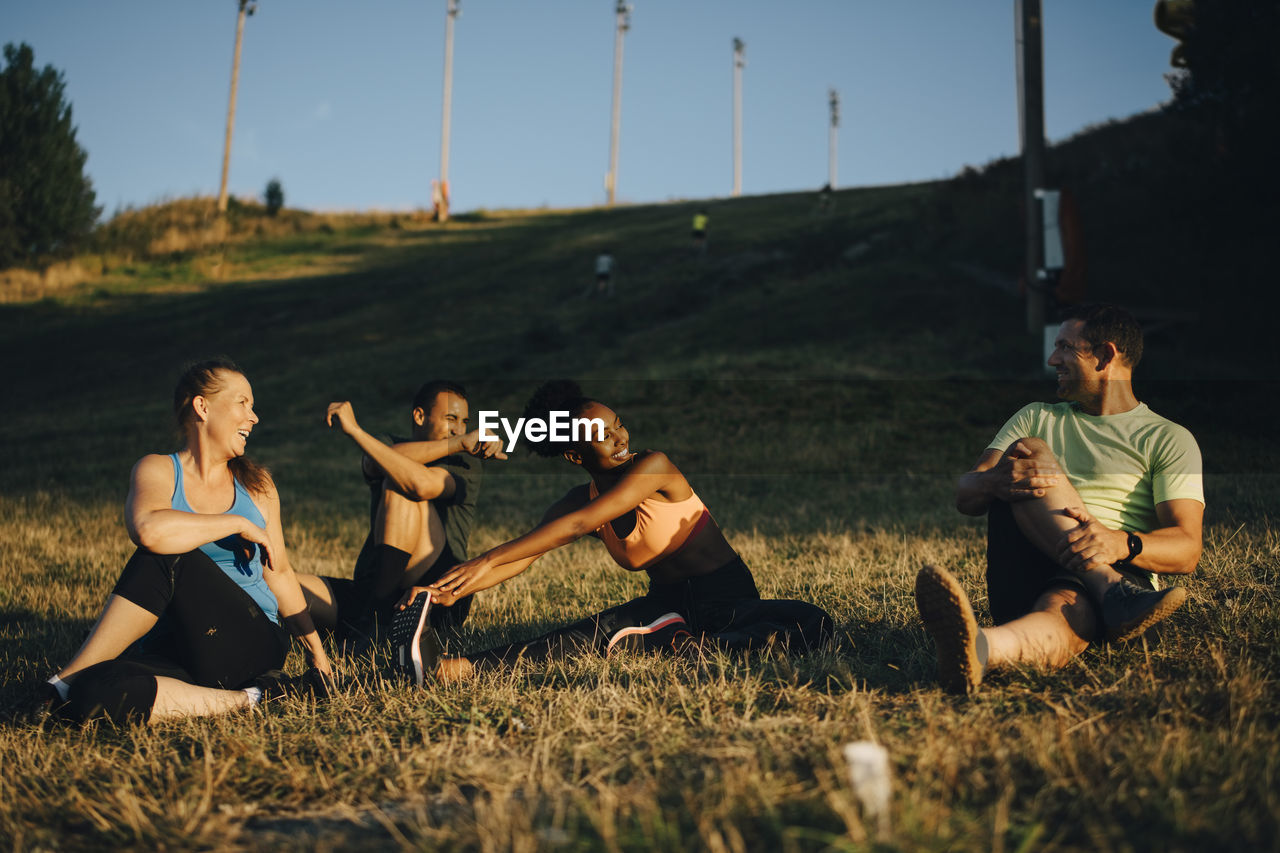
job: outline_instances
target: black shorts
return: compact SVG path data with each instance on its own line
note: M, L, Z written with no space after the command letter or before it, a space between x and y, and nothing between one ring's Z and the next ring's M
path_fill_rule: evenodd
M1070 588L1084 593L1087 600L1096 605L1078 576L1064 569L1052 558L1044 554L1023 534L1014 517L1011 506L1004 501L993 500L988 508L987 571L986 575L990 611L994 624L1000 625L1025 615L1031 611L1037 599L1045 592L1054 588ZM1142 573L1125 573L1132 581L1148 588L1153 588L1149 578Z
M691 232L694 239L703 239L706 235L706 231L702 230L695 229Z

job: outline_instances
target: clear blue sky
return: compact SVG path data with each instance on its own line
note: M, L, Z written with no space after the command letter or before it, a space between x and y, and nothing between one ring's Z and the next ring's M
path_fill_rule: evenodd
M842 96L838 184L842 187L933 179L1018 151L1013 0L633 0L632 28L626 37L618 200L637 202L727 196L732 188L731 39L745 40L743 193L754 194L820 187L827 171L827 89L835 86ZM429 205L430 180L439 170L445 0L262 0L246 25L230 181L232 194L258 197L271 177L282 180L288 205L317 210L406 210ZM105 213L170 197L216 194L220 171L237 8L235 0L43 0L6 5L2 40L31 44L39 67L50 63L63 72L87 166ZM450 177L455 211L537 206L572 207L602 203L608 158L615 0L463 0L456 28ZM1152 26L1153 0L1044 0L1047 136L1056 141L1092 123L1145 111L1168 99L1168 55L1174 43Z

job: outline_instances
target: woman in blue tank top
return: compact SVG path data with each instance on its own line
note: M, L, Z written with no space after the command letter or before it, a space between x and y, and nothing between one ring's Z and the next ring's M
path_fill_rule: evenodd
M221 713L252 706L263 700L303 692L324 697L330 666L284 546L278 494L268 471L244 456L247 439L257 422L250 383L234 362L216 359L191 366L175 388L175 412L186 443L176 454L144 456L134 467L125 508L126 529L138 548L126 565L95 626L70 662L49 681L52 700L80 719L101 715L114 720L144 720ZM306 674L292 679L279 672L289 651L289 634L300 637L310 664Z

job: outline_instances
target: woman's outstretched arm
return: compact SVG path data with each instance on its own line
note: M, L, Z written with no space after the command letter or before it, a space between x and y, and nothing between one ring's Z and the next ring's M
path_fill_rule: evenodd
M527 533L457 566L430 587L433 596L443 601L450 595L457 598L488 588L517 574L536 558L551 550L577 540L637 507L641 501L678 484L687 489L683 476L663 453L651 452L637 462L627 474L607 491L570 512L543 523ZM528 560L517 571L508 571L507 567Z

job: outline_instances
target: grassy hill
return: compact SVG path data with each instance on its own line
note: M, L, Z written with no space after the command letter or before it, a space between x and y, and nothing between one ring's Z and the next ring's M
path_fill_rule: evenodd
M914 571L927 560L955 567L982 609L982 527L951 509L953 482L1018 405L1052 396L1016 295L997 285L1016 276L1018 235L1007 163L950 182L843 191L823 210L812 193L713 201L706 257L688 243L694 202L591 210L472 213L441 227L406 216L325 217L290 211L278 223L242 208L228 233L206 240L199 210L174 209L119 229L113 248L81 260L85 280L0 304L0 377L8 399L0 424L2 561L10 581L0 587L0 703L13 708L76 648L130 550L118 518L129 470L140 454L174 448L168 397L182 361L226 352L249 372L262 419L249 451L274 469L299 570L348 575L367 511L353 447L321 422L328 401L349 398L368 429L403 432L411 392L427 377L457 377L471 389L472 406L515 415L538 380L569 375L622 412L636 445L663 449L683 468L754 571L765 595L819 601L841 625L835 648L800 660L593 660L516 672L420 693L390 682L384 661L345 661L348 689L325 707L139 729L39 727L14 713L0 728L0 834L16 846L372 847L390 844L468 849L857 849L869 843L838 755L843 742L870 737L890 748L895 776L895 841L903 849L1234 849L1273 846L1277 831L1276 584L1280 545L1273 527L1280 457L1267 430L1277 383L1189 286L1136 275L1133 256L1162 233L1157 224L1131 229L1136 242L1103 239L1089 257L1093 293L1179 316L1151 335L1138 395L1197 433L1207 462L1207 548L1188 603L1149 645L1092 649L1064 672L1000 674L975 700L952 700L933 685L931 649L910 600ZM467 649L533 632L639 594L642 586L586 543L555 553L527 575L481 596L462 642ZM487 469L475 547L485 548L528 526L575 479L566 466L522 455ZM1131 221L1144 196L1115 175L1109 204L1082 198L1090 228ZM597 252L616 255L616 297L585 299Z

